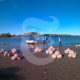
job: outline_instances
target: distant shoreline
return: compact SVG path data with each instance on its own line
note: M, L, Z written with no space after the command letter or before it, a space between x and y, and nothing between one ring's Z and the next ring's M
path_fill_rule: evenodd
M14 34L6 33L2 33L0 34L0 38L4 38L17 37L29 37L30 35L35 36L40 36L47 35L53 37L80 37L80 35L76 35L64 34L41 34L34 32L30 32L32 33L27 33L18 35Z

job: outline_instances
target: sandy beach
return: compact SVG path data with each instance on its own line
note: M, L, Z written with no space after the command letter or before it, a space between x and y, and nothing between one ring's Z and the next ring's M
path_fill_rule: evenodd
M73 46L69 46L69 48L70 48L75 51L77 52L77 57L75 58L68 58L64 53L64 51L67 47L63 47L63 46L59 49L61 49L61 53L65 56L63 58L59 59L55 59L53 62L46 65L35 65L31 63L24 59L23 59L19 61L11 61L10 57L3 57L3 55L0 55L0 80L65 80L63 79L68 80L80 80L80 47L77 47L77 48Z

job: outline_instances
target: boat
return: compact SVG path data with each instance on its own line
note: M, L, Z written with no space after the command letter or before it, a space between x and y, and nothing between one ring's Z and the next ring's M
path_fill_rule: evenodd
M28 40L24 41L27 42L29 44L37 44L35 43L40 44L41 44L50 42L49 37L49 35L48 35L44 34L46 35L36 36L34 37L30 35Z
M37 41L33 40L28 40L24 41L27 42L29 44L37 43Z

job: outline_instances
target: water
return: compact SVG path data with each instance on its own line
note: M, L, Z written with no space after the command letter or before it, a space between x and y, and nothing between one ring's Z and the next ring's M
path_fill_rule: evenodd
M7 50L14 48L20 49L21 38L0 38L0 49L4 48L2 49L9 49Z
M26 45L25 40L27 40L27 38L0 38L0 49L5 48L3 49L8 49L9 50L15 47L15 48L20 49L22 48L20 47ZM61 37L62 45L65 46L69 46L77 44L80 44L80 37ZM43 47L47 47L45 46L50 47L48 46L53 45L58 46L59 44L58 37L52 37L50 43L44 44L38 44L42 46ZM20 43L24 42L23 43L23 44Z
M63 46L72 46L73 45L80 44L80 37L61 37L61 42ZM51 38L53 39L55 45L58 45L59 44L58 37Z
M61 44L64 46L72 46L78 44L80 44L80 37L60 37L61 41ZM51 37L50 43L47 43L47 45L48 45L51 46L49 45L59 46L59 38L57 37Z

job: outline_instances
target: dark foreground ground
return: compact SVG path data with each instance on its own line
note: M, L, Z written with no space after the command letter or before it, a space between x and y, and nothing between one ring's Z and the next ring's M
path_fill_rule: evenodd
M62 59L56 59L51 63L46 65L40 66L32 64L26 60L24 59L23 59L20 61L10 61L12 60L8 57L6 57L0 56L0 80L80 80L80 47L76 48L77 47L72 47L70 48L74 50L78 53L77 58L73 59L74 58L69 58L65 55ZM64 54L63 52L66 47L61 47L61 52Z

